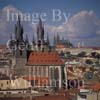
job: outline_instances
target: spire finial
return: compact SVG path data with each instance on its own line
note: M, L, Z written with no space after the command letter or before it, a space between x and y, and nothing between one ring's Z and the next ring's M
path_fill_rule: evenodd
M20 14L18 12L18 20L17 20L20 24Z

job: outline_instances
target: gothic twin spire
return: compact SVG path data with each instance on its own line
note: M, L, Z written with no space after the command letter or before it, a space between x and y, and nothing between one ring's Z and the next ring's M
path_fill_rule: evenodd
M15 37L16 41L18 41L19 42L24 41L23 36L23 25L21 23L20 16L18 14L18 20L16 25L15 23ZM37 40L41 40L44 41L44 29L41 18L39 18L39 21L37 27ZM35 43L35 40L34 35L33 33L33 38L32 42ZM26 39L25 42L28 42L28 35L26 35ZM49 38L47 34L47 40L49 43Z

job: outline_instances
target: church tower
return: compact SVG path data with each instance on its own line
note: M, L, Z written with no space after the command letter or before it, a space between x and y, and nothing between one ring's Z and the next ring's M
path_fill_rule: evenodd
M15 53L16 61L16 67L24 67L26 63L27 54L26 45L26 44L23 38L23 27L20 20L20 16L18 14L18 20L15 26L15 33L16 47ZM28 38L27 37L27 39L28 39ZM28 40L27 41L28 43Z
M54 48L56 45L56 41L57 43L56 38L54 34L53 44Z
M37 28L37 43L36 47L37 45L37 50L39 51L43 51L44 47L44 29L41 19L39 17L39 22Z
M18 14L18 20L16 25L15 23L15 38L17 42L17 43L25 41L23 39L23 26L21 24L20 20L20 16Z
M60 42L60 37L58 33L57 34L56 41L58 45Z

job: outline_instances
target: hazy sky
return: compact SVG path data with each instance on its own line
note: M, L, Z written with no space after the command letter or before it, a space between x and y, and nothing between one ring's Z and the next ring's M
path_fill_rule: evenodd
M84 10L94 10L100 17L99 9L100 11L100 0L0 0L0 8L4 8L3 7L8 5L12 5L16 7L21 10L25 11L26 13L26 11L31 12L35 11L44 10L49 11L51 9L58 8L64 10L66 12L74 13L78 11L86 9Z
M0 38L4 37L8 38L6 39L0 39L0 43L6 42L7 40L11 33L14 33L14 27L10 27L15 23L8 22L3 20L7 20L2 16L6 16L4 8L5 9L16 9L22 12L23 13L28 13L33 14L31 13L39 12L37 13L43 12L47 13L46 22L44 22L45 29L45 33L49 33L51 39L52 41L52 37L51 34L53 35L57 33L59 33L61 37L65 37L67 39L71 40L75 45L79 42L85 42L83 43L87 46L100 46L100 0L0 0ZM25 29L25 34L29 34L29 38L31 38L34 32L35 34L36 32L34 25L33 24L33 27L31 22L28 22L27 25L24 25ZM52 11L54 10L60 10L61 12L61 19L58 21L53 21L53 13ZM71 14L66 22L65 16L66 17L68 17L68 14ZM5 25L9 23L11 24L11 26L7 25Z

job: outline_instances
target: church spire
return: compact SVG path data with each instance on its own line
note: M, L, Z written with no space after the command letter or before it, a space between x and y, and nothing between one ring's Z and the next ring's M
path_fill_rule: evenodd
M35 40L34 35L33 33L32 43L35 44Z
M39 26L42 27L42 21L40 17L39 20Z
M57 44L59 44L60 40L59 34L57 32Z
M18 24L21 25L20 20L20 15L18 13Z
M18 15L18 20L16 25L15 26L15 39L18 41L23 41L23 26L21 24L20 19L20 15Z
M44 41L44 29L41 18L39 18L39 20L37 28L37 39L40 40Z
M27 33L26 36L26 41L24 42L28 43L29 42Z
M50 45L49 36L47 33L47 41L48 47Z
M54 35L53 46L57 45L56 44L56 38L54 33Z
M44 27L43 27L41 18L39 18L39 20L37 28L37 45L38 51L43 51L44 47Z

